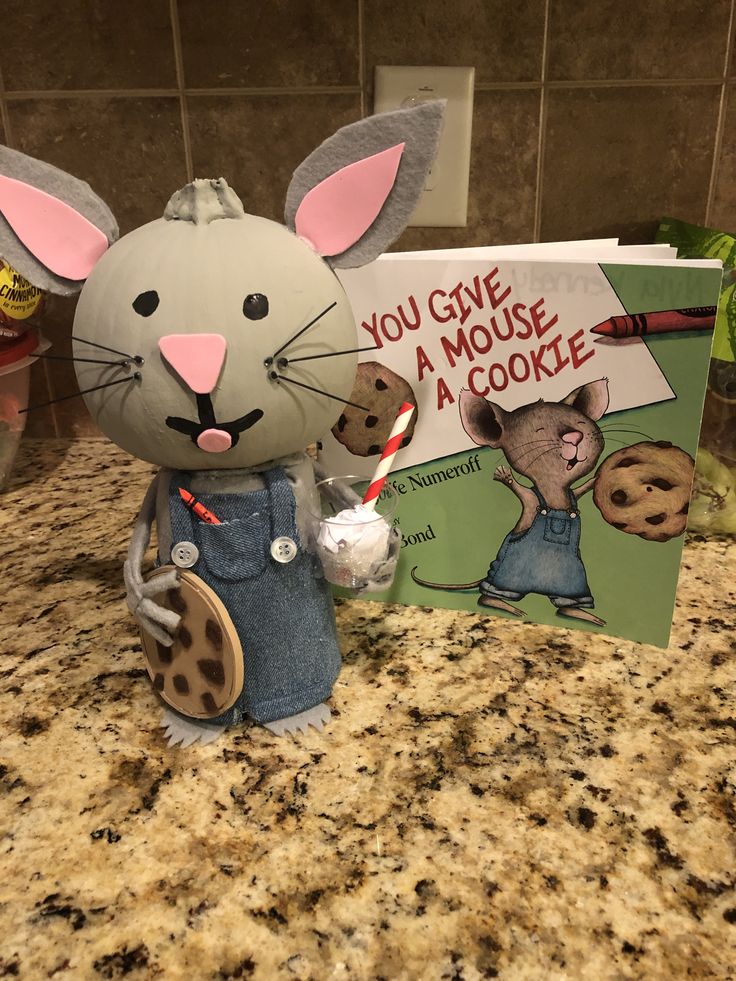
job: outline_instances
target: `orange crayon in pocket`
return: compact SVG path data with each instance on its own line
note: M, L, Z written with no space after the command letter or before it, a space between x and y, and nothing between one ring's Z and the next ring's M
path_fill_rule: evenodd
M209 524L221 524L220 520L189 492L183 488L179 488L180 495L186 507L190 510L202 521Z

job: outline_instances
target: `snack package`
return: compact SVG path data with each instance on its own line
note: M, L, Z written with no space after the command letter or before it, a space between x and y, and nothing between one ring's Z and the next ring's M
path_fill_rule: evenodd
M736 234L693 225L673 218L664 218L659 227L655 241L669 243L677 248L678 256L688 258L713 258L723 261L723 275L703 417L693 494L688 523L689 529L707 534L736 534Z

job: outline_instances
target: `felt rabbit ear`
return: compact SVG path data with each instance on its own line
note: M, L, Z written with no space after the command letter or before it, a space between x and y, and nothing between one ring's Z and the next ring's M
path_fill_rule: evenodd
M370 117L344 127L318 147L295 171L287 193L285 212L287 226L336 268L349 268L364 265L378 257L404 230L424 188L427 175L437 152L445 101L435 101Z
M119 235L117 223L109 208L85 183L55 167L0 145L0 257L38 288L61 295L68 295L78 292L97 261Z

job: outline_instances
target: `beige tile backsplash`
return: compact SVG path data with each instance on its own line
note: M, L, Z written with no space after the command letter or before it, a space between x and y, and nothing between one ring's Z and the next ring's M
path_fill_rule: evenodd
M460 229L409 228L396 247L423 248L615 235L626 241L649 241L663 213L736 230L736 101L733 42L735 0L602 0L584 5L574 0L419 0L129 0L126 4L73 0L62 7L47 0L28 0L5 9L0 57L0 134L8 145L58 165L84 179L111 205L124 232L159 216L171 192L194 176L226 176L249 210L278 220L291 171L333 129L371 112L373 68L378 64L474 65L476 83L468 226ZM37 436L97 434L80 398L29 415L28 433ZM40 402L76 391L70 364L48 361L33 368L32 401ZM51 298L42 320L58 354L68 353L74 301Z

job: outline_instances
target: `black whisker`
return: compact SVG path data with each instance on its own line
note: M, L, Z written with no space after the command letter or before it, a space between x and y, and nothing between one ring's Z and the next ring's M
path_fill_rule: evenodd
M91 392L103 389L126 382L136 380L140 380L142 376L139 372L135 372L134 374L126 377L115 380L68 395L53 399L46 402L29 406L27 408L19 410L19 414L26 413L62 401L76 398Z
M531 467L540 459L545 455L558 449L558 446L555 445L549 449L545 450L532 460L524 464L527 469Z
M609 426L600 427L602 432L617 432L640 435L649 440L653 440L651 436L637 429Z
M337 356L374 350L379 349L378 345L372 346L333 352L330 352L308 356L304 356L295 358L283 359L288 364L292 364L298 362L310 360ZM278 367L282 367L281 362Z
M82 343L84 343L118 355L129 360L134 361L138 364L142 364L144 359L140 356L134 356L90 340L82 338L76 335L72 335L72 339Z
M304 327L299 330L295 335L274 352L273 359L296 340L323 317L328 312L337 305L337 301L334 301Z
M129 366L131 361L127 360L113 361L79 357L43 354L33 354L34 358L91 363L106 365L125 366Z
M369 409L351 401L298 381L292 378L273 372L270 377L293 384L329 398L357 408L365 412L369 412Z

